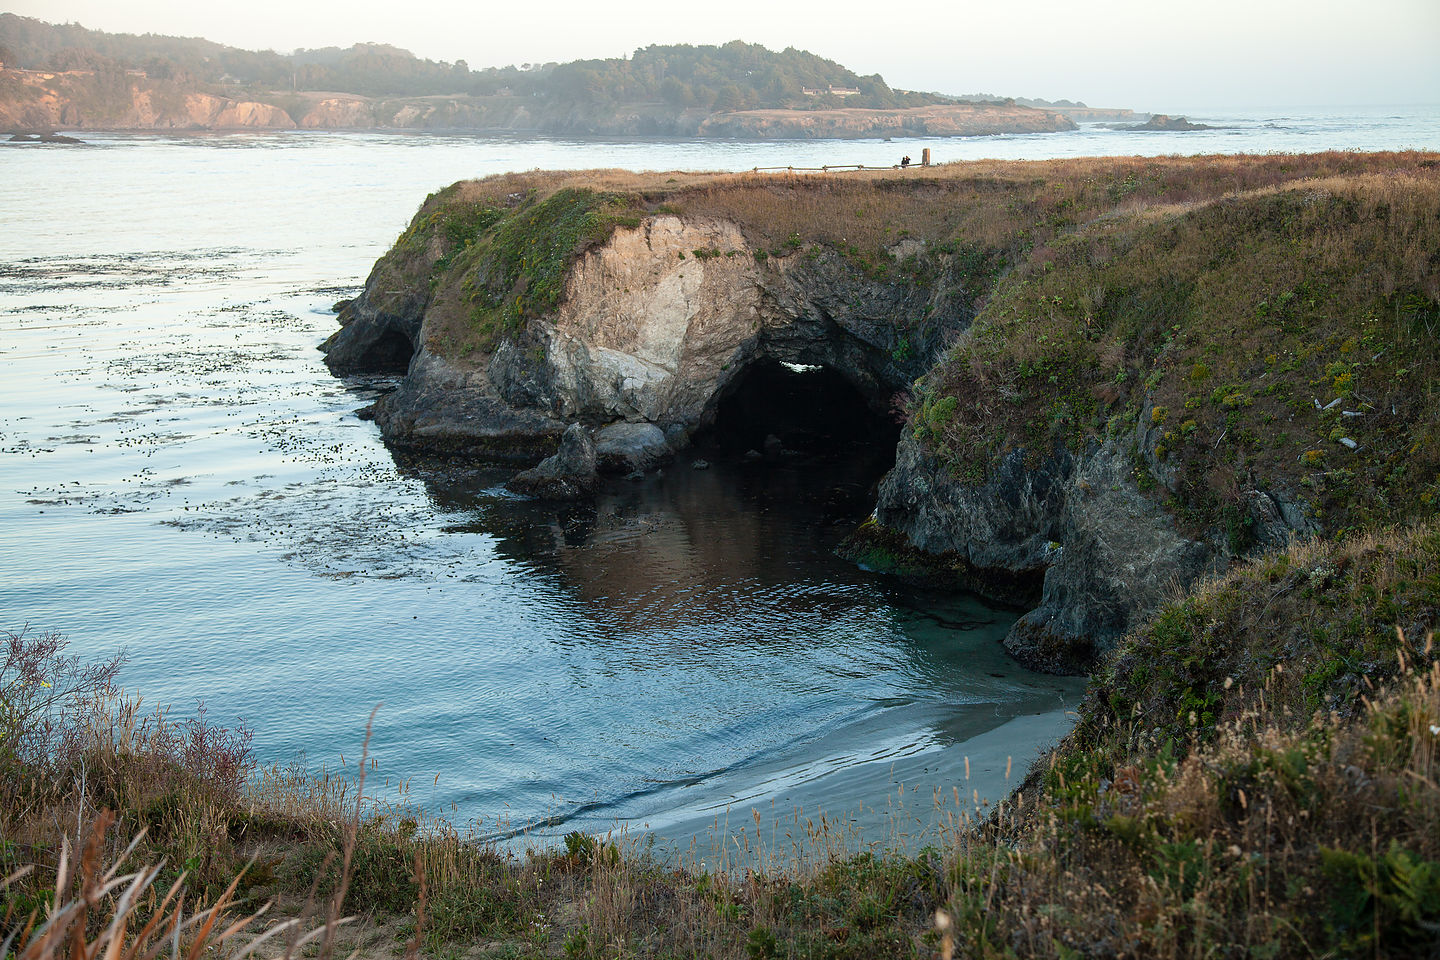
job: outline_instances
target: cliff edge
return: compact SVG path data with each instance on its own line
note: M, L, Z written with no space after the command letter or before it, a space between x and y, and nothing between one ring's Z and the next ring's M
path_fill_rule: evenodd
M376 405L375 415L389 443L434 452L534 462L554 451L566 427L580 422L596 437L599 460L619 469L641 468L686 445L762 364L831 369L878 414L900 406L907 420L871 519L849 540L850 555L875 568L971 589L1028 610L1005 642L1022 661L1050 670L1083 670L1170 598L1239 561L1304 539L1435 515L1440 498L1440 258L1440 173L1435 154L1404 153L963 164L918 170L821 176L571 173L514 175L458 184L428 199L323 348L335 372L405 371L399 390ZM616 435L648 438L624 454Z

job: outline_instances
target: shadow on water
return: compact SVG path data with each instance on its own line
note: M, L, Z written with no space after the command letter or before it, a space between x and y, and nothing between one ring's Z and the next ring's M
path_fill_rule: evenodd
M610 625L652 631L734 613L736 607L777 592L776 603L812 610L853 601L831 587L875 584L877 578L834 556L837 545L873 508L878 481L893 463L898 424L873 410L845 379L828 368L795 368L773 361L753 364L715 403L693 446L642 479L607 478L592 503L548 503L512 496L502 489L510 471L396 453L401 473L421 480L437 508L456 519L450 530L492 535L502 556L553 571L593 613L602 611Z

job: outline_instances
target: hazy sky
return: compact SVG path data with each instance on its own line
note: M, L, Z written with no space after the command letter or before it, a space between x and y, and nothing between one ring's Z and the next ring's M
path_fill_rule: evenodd
M424 57L484 66L620 56L651 43L720 43L736 38L776 48L796 46L838 61L862 74L881 73L892 86L955 93L986 92L1174 112L1217 107L1440 103L1440 0L1208 0L1200 3L1159 0L957 0L859 3L816 0L733 0L706 3L676 0L605 3L598 0L385 0L248 0L240 4L211 4L187 0L0 0L0 10L109 31L199 36L244 48L286 50L370 41L393 43Z

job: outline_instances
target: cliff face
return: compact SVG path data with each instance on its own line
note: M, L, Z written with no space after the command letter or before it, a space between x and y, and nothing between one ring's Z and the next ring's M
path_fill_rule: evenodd
M390 443L433 451L532 461L552 451L566 426L581 422L595 435L597 461L628 470L684 447L760 365L777 362L830 368L877 413L902 402L909 418L872 518L850 541L850 554L870 566L975 590L1028 609L1005 642L1026 663L1053 670L1082 670L1175 594L1236 561L1310 537L1435 514L1440 500L1440 173L1435 155L1340 156L961 165L909 174L806 178L533 174L460 185L431 198L343 316L346 324L324 348L335 371L407 370L399 390L376 406L376 418Z
M339 93L275 91L247 96L229 96L219 87L206 89L122 73L0 71L0 125L23 129L293 129L363 130L386 129L525 131L555 135L712 136L764 139L849 138L910 135L955 136L1071 130L1075 125L1058 113L1013 106L960 104L904 109L760 110L713 114L703 110L674 110L654 104L635 104L599 110L583 104L566 109L532 97L443 95L407 97L372 97Z
M716 407L754 364L769 361L834 368L879 410L924 368L946 333L955 331L974 312L962 287L940 283L929 289L868 283L835 254L771 256L755 249L732 222L661 214L616 230L607 242L577 257L566 278L560 305L497 343L488 356L453 350L444 285L428 300L403 294L411 289L382 266L347 312L347 325L326 344L327 361L337 373L382 367L384 351L414 347L401 388L377 408L377 420L391 442L435 452L482 453L505 459L530 460L570 424L652 423L676 448L714 419ZM950 319L908 330L892 318L938 313Z
M286 111L276 105L192 91L173 83L132 78L124 75L98 77L93 73L44 73L0 70L0 127L25 130L80 129L230 130L235 129L293 129L295 125Z

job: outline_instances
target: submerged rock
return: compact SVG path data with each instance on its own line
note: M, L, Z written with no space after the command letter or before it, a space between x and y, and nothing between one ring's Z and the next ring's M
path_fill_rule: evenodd
M83 140L54 132L50 132L38 134L21 132L15 132L9 138L9 142L16 143L35 143L73 145L84 144Z
M517 474L505 485L513 491L541 499L556 500L575 500L592 494L597 480L597 464L596 447L584 425L576 423L567 428L561 439L558 450L535 467Z

